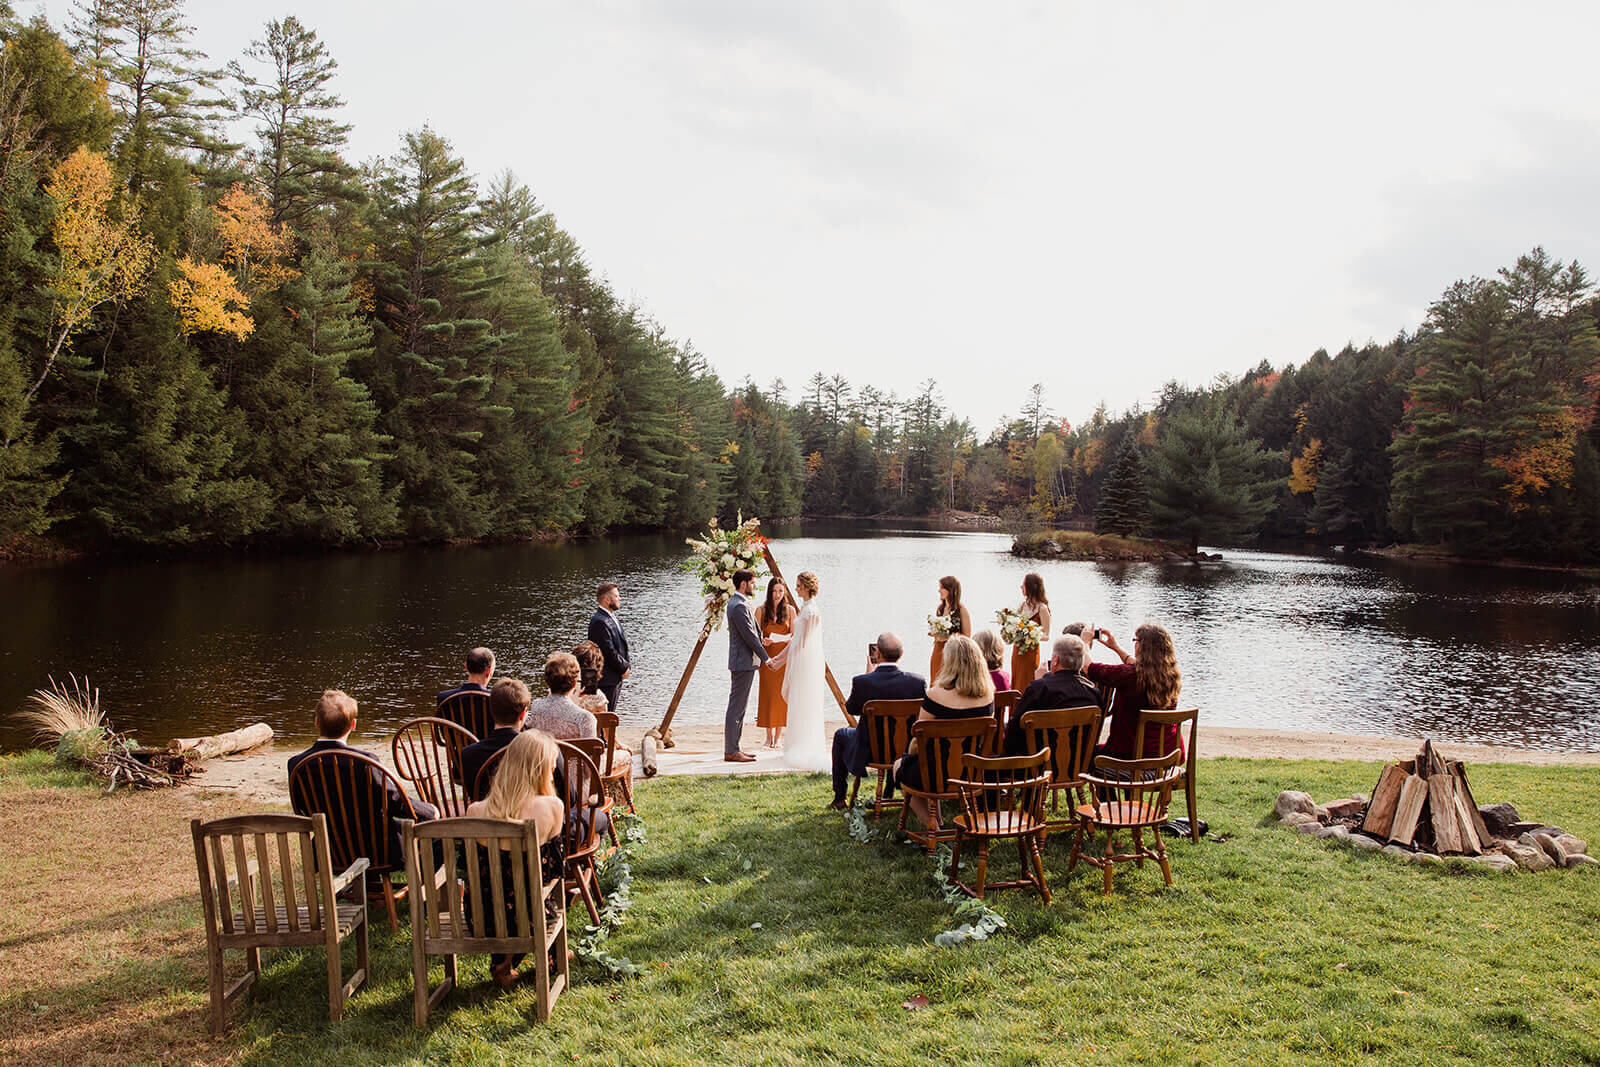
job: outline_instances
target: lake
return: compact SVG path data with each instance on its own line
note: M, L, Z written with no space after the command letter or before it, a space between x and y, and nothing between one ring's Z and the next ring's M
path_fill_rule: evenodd
M1022 561L1007 554L1008 538L997 533L936 531L903 525L810 522L771 529L774 556L788 578L807 568L820 576L828 660L846 688L880 629L893 629L907 641L906 667L925 673L931 642L925 633L939 575L956 574L980 627L1018 598L1023 573L1040 570L1059 625L1075 619L1110 628L1128 648L1133 627L1147 618L1172 630L1184 679L1182 702L1200 706L1204 724L1421 737L1567 751L1600 751L1600 592L1593 583L1567 575L1328 556L1226 551L1224 562L1205 566ZM311 708L323 687L345 688L361 703L360 740L374 748L400 721L431 712L433 693L458 681L465 649L481 643L496 649L500 674L537 681L546 653L582 641L598 582L618 581L636 666L623 691L621 714L630 737L659 720L699 633L696 581L678 568L686 553L681 536L621 537L577 544L426 548L281 556L214 556L175 561L80 562L0 571L0 712L11 712L49 675L88 674L115 726L151 743L265 721L292 743L312 735ZM682 723L720 723L726 696L725 630L714 634L678 715ZM8 715L0 716L0 750L22 748L29 740Z

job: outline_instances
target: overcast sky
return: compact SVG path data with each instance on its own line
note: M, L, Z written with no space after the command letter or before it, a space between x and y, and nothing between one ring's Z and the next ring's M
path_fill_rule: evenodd
M986 433L1039 380L1053 411L1078 423L1103 399L1113 410L1149 401L1168 378L1194 384L1268 360L1277 365L1416 328L1428 303L1456 278L1491 274L1536 244L1600 271L1600 96L1592 84L1600 4L1170 4L874 3L868 0L498 3L469 0L252 4L196 0L187 6L197 44L218 64L237 56L270 17L293 13L320 35L338 62L354 160L395 153L401 132L431 123L484 179L508 167L535 192L618 292L703 352L726 381L785 379L793 392L816 370L908 393L931 375L949 405ZM19 3L63 25L67 3Z

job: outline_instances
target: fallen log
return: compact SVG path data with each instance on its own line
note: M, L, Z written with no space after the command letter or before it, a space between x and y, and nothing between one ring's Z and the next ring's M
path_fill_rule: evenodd
M194 738L175 738L169 741L168 751L177 754L193 752L200 760L246 751L268 743L273 739L273 730L267 723L257 723L244 728L220 734Z
M658 772L656 753L656 743L660 736L659 727L647 731L640 741L639 748L641 755L641 770L645 778L653 778Z

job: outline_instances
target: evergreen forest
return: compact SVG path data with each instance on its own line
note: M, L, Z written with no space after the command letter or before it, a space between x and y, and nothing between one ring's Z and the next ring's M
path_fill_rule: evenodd
M66 27L22 20L0 2L0 557L67 545L77 550L342 545L388 540L508 539L701 526L709 516L925 515L954 510L1000 515L1010 522L1223 544L1267 539L1359 545L1417 542L1473 557L1600 560L1600 458L1595 417L1600 378L1600 300L1583 268L1535 248L1493 276L1450 284L1415 330L1388 341L1220 376L1199 388L1171 382L1148 404L1115 414L1101 407L1077 425L1051 411L1048 381L1017 398L1018 414L985 433L953 411L932 379L898 393L819 373L806 382L722 382L702 354L618 296L518 175L476 176L443 132L426 127L399 134L391 156L350 162L335 60L313 29L291 16L267 21L246 53L220 63L195 51L181 0L81 0Z

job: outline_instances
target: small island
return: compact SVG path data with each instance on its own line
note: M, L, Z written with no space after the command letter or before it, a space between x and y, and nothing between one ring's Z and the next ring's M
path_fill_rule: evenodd
M1189 562L1194 563L1221 560L1221 554L1179 551L1156 539L1055 529L1030 531L1014 535L1010 551L1012 555L1032 559L1059 559L1101 561Z

